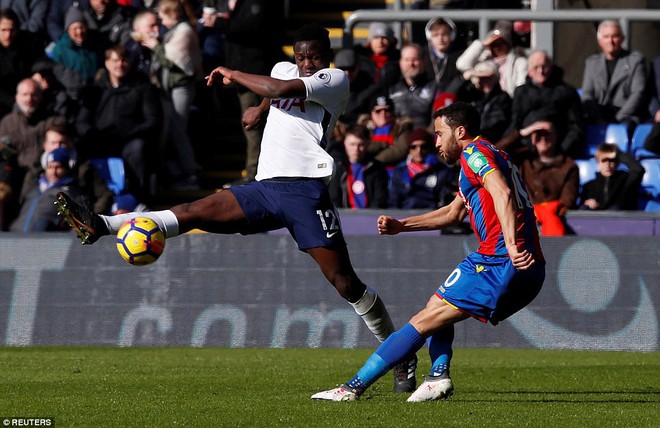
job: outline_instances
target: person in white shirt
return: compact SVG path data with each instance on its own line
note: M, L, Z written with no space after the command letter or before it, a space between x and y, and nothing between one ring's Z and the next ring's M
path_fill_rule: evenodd
M101 236L117 232L124 222L139 216L153 218L169 238L196 228L210 232L252 234L286 227L296 241L300 250L306 252L317 262L326 278L353 307L379 341L384 341L395 329L387 309L375 290L365 285L352 267L337 212L330 198L327 185L334 171L334 160L324 149L339 115L343 112L349 96L349 83L346 74L340 69L328 68L332 55L328 30L315 24L308 24L298 30L294 38L294 52L295 64L283 62L274 65L270 76L255 75L222 67L215 68L206 79L209 86L219 81L226 85L237 83L265 98L260 106L245 110L242 125L248 128L255 127L264 112L268 110L258 167L256 181L222 190L197 201L176 206L168 210L105 216L93 215L64 194L59 194L56 202L63 218L71 225L84 243L93 243ZM414 354L409 360L395 367L395 392L411 392L417 387L414 374L417 358Z

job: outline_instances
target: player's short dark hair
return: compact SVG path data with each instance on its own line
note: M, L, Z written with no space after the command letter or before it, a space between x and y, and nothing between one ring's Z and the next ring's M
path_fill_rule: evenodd
M304 41L317 41L319 44L322 51L327 52L331 51L331 45L329 35L329 31L325 28L315 23L312 23L301 26L295 33L293 37L293 44Z
M474 137L479 136L481 123L480 113L470 104L462 102L457 102L438 110L433 113L433 118L444 117L447 124L453 129L459 126L463 126L470 135Z

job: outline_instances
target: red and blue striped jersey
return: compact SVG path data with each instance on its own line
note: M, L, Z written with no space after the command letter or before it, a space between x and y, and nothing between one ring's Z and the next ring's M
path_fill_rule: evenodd
M517 168L506 153L497 149L490 143L477 137L463 149L460 160L459 193L470 216L471 225L479 241L478 253L493 256L508 256L500 223L495 210L492 197L484 186L484 181L493 170L500 170L512 191L516 208L516 240L520 251L526 249L533 254L537 261L545 261L540 247L539 238L533 206L528 197L527 192L519 175Z

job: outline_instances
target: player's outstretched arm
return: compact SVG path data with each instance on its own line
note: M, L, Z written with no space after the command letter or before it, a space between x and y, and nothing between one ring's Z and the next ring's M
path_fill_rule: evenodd
M268 76L245 73L237 70L233 70L220 66L213 70L206 78L208 87L221 79L223 84L228 85L235 82L245 87L251 91L265 98L306 98L306 88L304 83L301 79L282 80L273 78Z
M398 220L388 216L380 216L377 221L378 231L380 235L394 235L403 232L436 230L456 224L464 219L467 212L460 197L457 195L455 199L449 205L442 207L437 210L416 216L412 216L401 220Z

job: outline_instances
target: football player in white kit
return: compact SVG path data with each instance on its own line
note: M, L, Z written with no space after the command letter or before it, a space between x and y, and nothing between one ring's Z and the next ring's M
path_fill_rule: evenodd
M124 222L141 215L157 221L167 238L195 229L216 233L259 233L286 227L302 251L306 252L317 262L326 278L351 305L379 341L384 341L395 329L388 312L376 291L364 284L352 267L338 216L326 186L334 171L333 158L324 150L338 117L343 111L349 96L349 80L342 70L329 67L332 53L328 31L314 23L299 28L294 37L295 64L282 62L275 65L269 77L218 67L206 79L209 86L219 81L227 85L235 82L264 97L260 106L245 111L242 125L248 128L256 125L264 112L268 112L255 182L231 187L190 203L174 206L169 210L102 216L93 214L64 194L59 194L56 203L63 219L69 223L85 244L92 244L102 235L115 234ZM410 360L394 368L394 389L398 392L413 392L416 386L415 373L417 359L414 355Z

